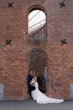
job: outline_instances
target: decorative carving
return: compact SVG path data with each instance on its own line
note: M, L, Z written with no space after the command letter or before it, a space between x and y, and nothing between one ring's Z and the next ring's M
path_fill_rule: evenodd
M12 8L14 3L12 2L11 4L9 1L8 6L9 7L11 7Z
M13 40L6 40L6 45L9 45L7 44L11 45L11 41Z
M64 40L60 40L62 44L62 45L67 44L67 43L66 39L62 39Z
M61 8L66 6L64 1L59 3Z

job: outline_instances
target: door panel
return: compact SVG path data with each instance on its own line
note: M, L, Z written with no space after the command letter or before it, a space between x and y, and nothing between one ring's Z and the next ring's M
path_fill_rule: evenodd
M73 98L73 84L70 84L70 96L72 100Z
M0 100L3 100L4 94L4 84L0 84Z

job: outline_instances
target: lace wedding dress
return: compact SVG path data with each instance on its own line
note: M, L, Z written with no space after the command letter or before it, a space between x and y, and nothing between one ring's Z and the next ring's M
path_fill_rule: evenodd
M35 89L36 90L33 90L31 94L32 94L33 101L34 100L38 101L36 102L40 104L55 103L60 103L64 101L63 99L57 99L48 97L43 93L39 90L38 86L38 82L36 82L34 83Z

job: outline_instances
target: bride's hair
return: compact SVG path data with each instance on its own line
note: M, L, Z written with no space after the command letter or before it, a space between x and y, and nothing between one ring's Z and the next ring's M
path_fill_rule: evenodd
M37 78L36 71L34 69L33 74L34 79L37 83Z

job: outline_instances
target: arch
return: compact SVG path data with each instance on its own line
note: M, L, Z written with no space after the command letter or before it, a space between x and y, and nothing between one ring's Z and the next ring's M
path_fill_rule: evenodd
M48 56L46 52L42 49L38 48L34 48L29 51L27 56L28 58L28 60L30 56L33 51L35 51L39 50L39 51L43 52L46 57L46 60L48 60ZM48 64L48 61L47 62Z
M47 24L47 14L45 8L39 5L35 5L30 7L29 6L27 15L28 19L28 25L27 23L28 27L28 33L31 33L33 31L34 32L39 29L43 27L45 25L45 29L44 30L48 29L47 28L47 26L45 24ZM41 18L41 16L42 16L42 17Z
M38 79L40 89L42 92L46 92L46 82L47 76L46 76L48 72L47 70L48 64L47 60L48 58L48 57L45 51L41 49L37 48L30 50L29 57L29 71L36 71L37 76L39 80Z
M42 6L38 5L34 5L34 6L29 7L27 11L27 17L31 11L36 10L40 10L44 12L47 17L47 12L45 8Z

